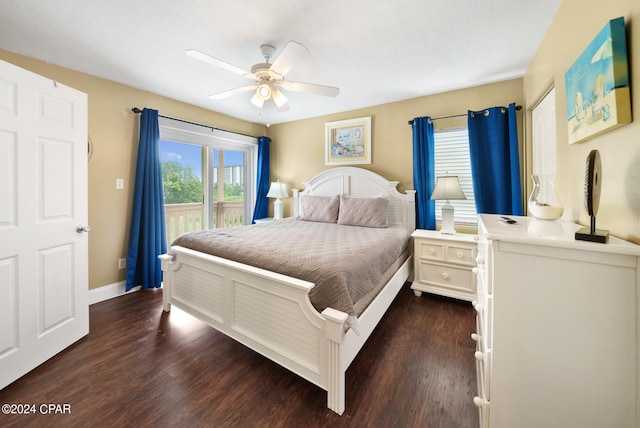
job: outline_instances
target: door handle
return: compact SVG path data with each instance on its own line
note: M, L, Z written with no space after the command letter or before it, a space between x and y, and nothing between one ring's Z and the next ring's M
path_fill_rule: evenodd
M81 226L83 225L78 225L76 228L76 232L79 233L85 232L89 232L91 228L89 225Z

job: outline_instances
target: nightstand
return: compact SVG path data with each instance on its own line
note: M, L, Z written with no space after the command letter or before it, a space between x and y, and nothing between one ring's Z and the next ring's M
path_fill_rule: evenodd
M422 292L426 292L469 301L475 300L477 295L476 288L476 276L473 272L476 262L477 245L478 239L477 235L467 234L459 234L451 235L443 234L438 231L417 229L412 234L414 241L414 281L411 286L416 296L421 296Z
M256 224L267 223L275 220L274 219L273 217L265 217L267 218L255 219L254 221Z

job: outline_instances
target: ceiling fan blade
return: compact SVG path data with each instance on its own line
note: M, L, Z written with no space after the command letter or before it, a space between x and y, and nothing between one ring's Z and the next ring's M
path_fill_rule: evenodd
M284 89L293 91L298 92L309 93L318 95L334 97L338 95L340 91L339 88L335 87L313 84L299 82L285 81L281 85Z
M280 106L276 106L277 110L280 112L285 112L290 110L289 104L285 102L285 103Z
M284 76L292 69L296 62L297 62L304 58L309 53L306 47L300 43L293 41L289 41L277 58L275 59L270 68L279 74Z
M253 74L247 71L226 62L213 57L209 55L194 49L184 51L186 55L198 60L211 64L215 66L237 74L251 78L254 78Z
M210 99L217 100L223 99L231 96L246 92L257 89L257 85L247 85L223 92L209 96Z

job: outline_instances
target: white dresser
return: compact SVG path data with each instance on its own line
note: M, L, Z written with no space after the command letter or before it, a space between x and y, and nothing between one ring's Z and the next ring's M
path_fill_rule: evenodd
M481 214L479 218L479 241L476 273L477 277L478 298L474 305L477 312L477 330L472 336L477 342L478 396L473 399L480 412L480 426L498 428L589 428L640 427L638 350L638 287L640 283L640 247L610 236L608 245L574 240L574 233L580 226L569 222L536 220L532 218L512 216L519 223L512 225L501 222L499 216Z

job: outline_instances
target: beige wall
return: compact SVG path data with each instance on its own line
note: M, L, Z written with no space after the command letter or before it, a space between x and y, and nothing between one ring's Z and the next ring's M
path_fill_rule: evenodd
M113 82L0 50L1 59L84 92L88 94L89 114L89 134L94 146L93 155L89 162L89 223L92 228L89 237L89 289L116 283L125 279L127 271L118 269L118 259L126 258L127 252L135 164L137 157L138 127L139 117L131 112L132 107L158 109L160 114L183 119L241 133L258 136L266 134L264 126L246 122ZM115 181L118 177L125 180L125 190L116 190Z
M391 180L399 180L399 190L413 189L412 152L412 131L407 121L420 116L441 117L462 114L466 114L467 110L478 110L495 106L506 106L513 102L523 106L522 78L509 81L428 96L315 118L271 126L267 135L272 139L271 148L271 179L277 179L288 184L289 188L303 188L302 182L330 167L324 165L324 127L326 122L369 116L372 116L372 163L368 165L358 165L382 175ZM436 129L466 126L466 117L461 118L435 121ZM291 198L283 201L283 215L292 215ZM517 114L520 120L524 116L523 111ZM522 121L520 123L519 133L523 133Z
M558 171L557 182L565 204L564 219L588 225L589 219L583 201L585 162L590 151L596 149L600 152L602 164L602 187L599 211L597 217L597 228L609 230L611 234L640 244L640 124L638 120L580 144L568 145L568 137L564 74L609 20L622 16L625 18L630 75L632 104L637 119L640 106L640 3L636 0L612 0L605 2L593 0L564 0L543 40L524 77L525 105L529 111L553 84L556 88L557 154ZM528 128L526 141L531 140Z

